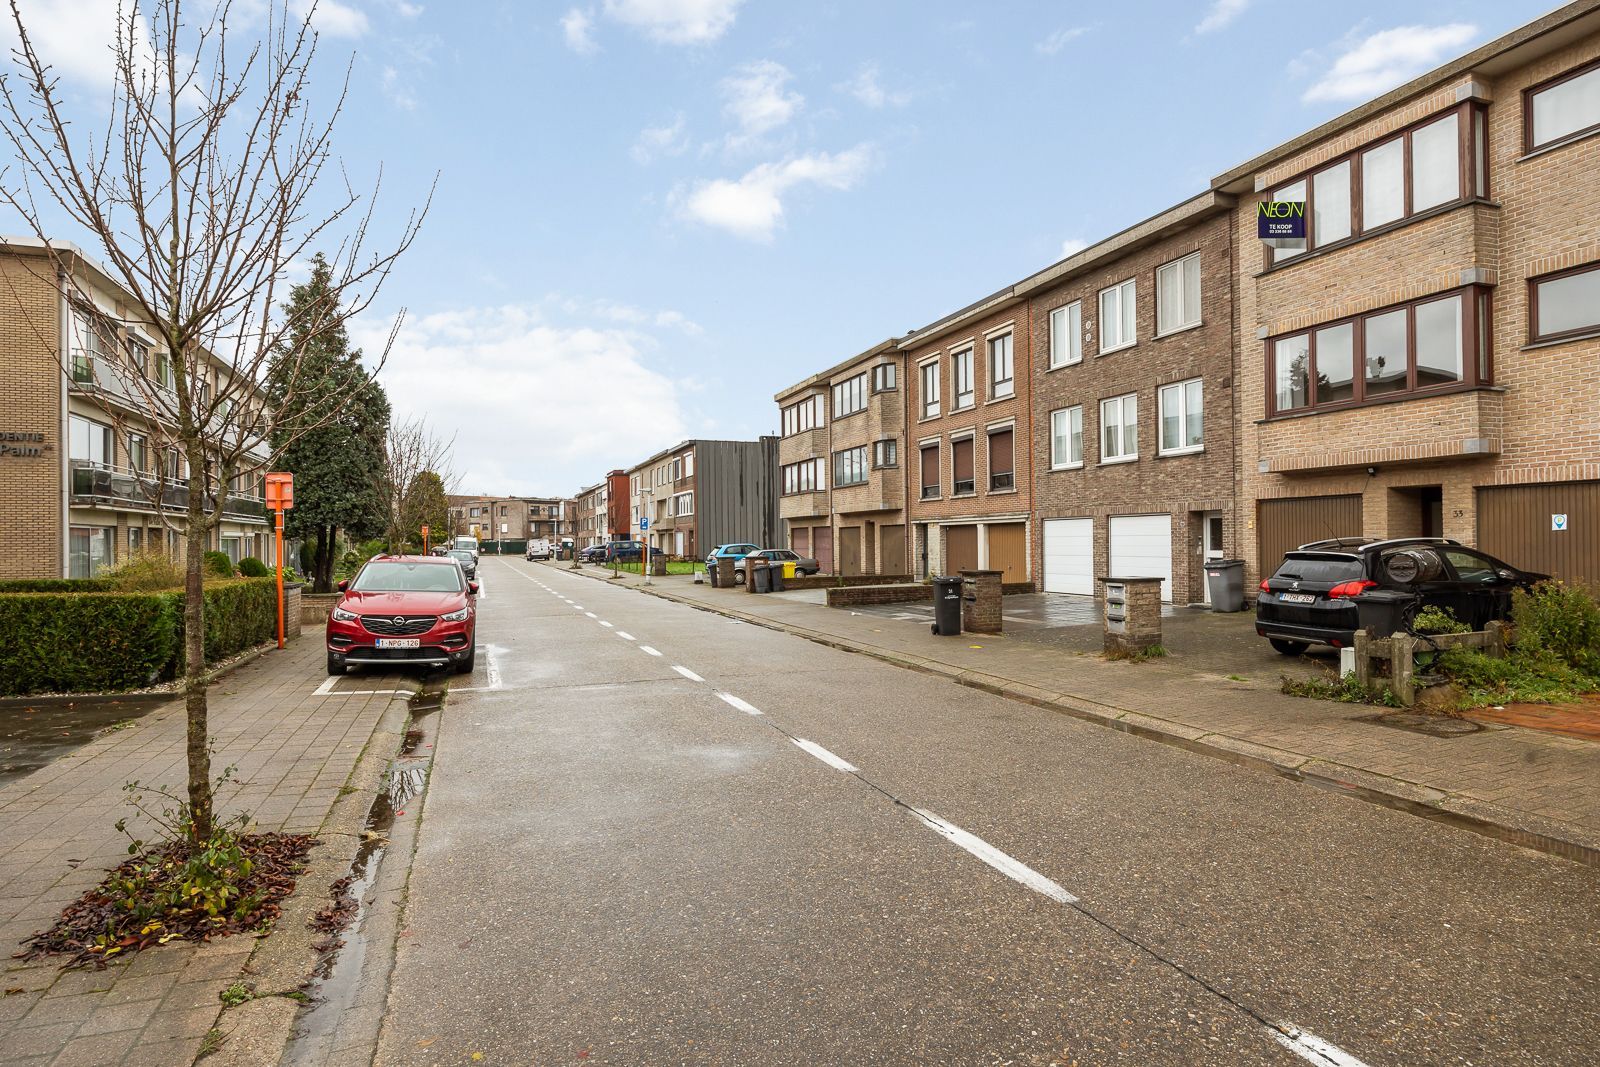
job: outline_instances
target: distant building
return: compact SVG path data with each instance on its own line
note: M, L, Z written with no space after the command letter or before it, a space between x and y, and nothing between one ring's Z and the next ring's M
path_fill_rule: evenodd
M658 453L627 471L631 509L630 528L635 539L647 539L653 551L684 558L701 558L717 544L736 542L781 545L778 512L777 437L763 437L755 441L688 440ZM650 520L647 535L640 530L640 517Z

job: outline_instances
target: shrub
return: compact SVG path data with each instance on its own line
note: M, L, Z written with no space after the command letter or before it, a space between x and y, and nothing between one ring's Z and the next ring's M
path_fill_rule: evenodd
M1532 591L1519 591L1514 594L1512 615L1515 651L1523 655L1552 659L1590 674L1600 676L1600 606L1584 589L1554 580L1540 582Z
M1280 676L1280 691L1287 695L1349 703L1373 704L1394 707L1400 706L1399 701L1389 689L1381 687L1366 688L1352 675L1336 678L1332 676L1295 679L1288 676Z
M67 579L53 578L0 580L0 594L17 593L66 593L109 592L116 591L111 582L102 577L88 579Z
M276 582L267 578L248 578L230 581L207 583L205 591L205 650L207 663L215 662L276 638ZM181 669L183 647L180 640L178 661ZM181 599L175 606L179 614L181 635Z
M101 580L107 582L110 589L123 592L150 592L176 589L183 587L183 574L177 563L168 555L154 550L133 555L122 563L102 573Z
M1417 612L1413 622L1413 632L1420 634L1435 635L1456 634L1469 632L1471 628L1465 623L1461 622L1447 607L1429 606Z
M252 556L246 556L239 562L239 572L241 576L249 578L258 577L265 577L273 572L262 561Z
M234 578L236 573L233 563L225 553L213 550L205 552L203 557L205 574L209 577L222 578Z
M1600 690L1600 679L1569 666L1552 656L1514 652L1506 658L1495 658L1475 649L1452 648L1444 651L1437 661L1438 669L1467 690L1466 706L1479 706L1490 703L1560 702L1575 700L1579 694Z
M0 695L54 692L112 692L145 686L167 675L177 651L176 603L172 593L42 592L0 596Z

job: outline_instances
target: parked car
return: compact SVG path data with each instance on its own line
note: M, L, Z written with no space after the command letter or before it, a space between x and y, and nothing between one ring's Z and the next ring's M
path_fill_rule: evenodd
M374 557L351 579L337 583L341 596L330 612L325 634L328 674L341 676L348 667L413 665L452 669L459 674L470 673L475 663L475 598L479 584L467 578L458 559L411 555Z
M809 557L804 557L791 550L785 549L759 549L745 555L735 562L735 581L742 584L745 580L747 563L751 560L781 563L785 562L794 563L796 573L803 575L814 575L820 572L820 566L817 560Z
M477 556L469 550L456 548L449 551L449 557L460 564L466 578L470 580L476 578L479 561Z
M1411 538L1380 540L1338 538L1307 544L1287 553L1274 573L1261 581L1256 607L1256 632L1284 655L1300 655L1311 644L1325 644L1340 648L1352 645L1360 614L1353 598L1370 589L1392 589L1420 594L1420 606L1448 608L1456 618L1474 629L1482 629L1490 620L1509 618L1512 594L1549 576L1521 570L1451 539Z
M706 556L705 563L708 570L716 567L720 559L731 559L736 563L750 553L761 550L759 545L746 543L732 543L717 546Z
M480 551L480 546L477 538L469 536L457 536L450 547L453 549L462 549L471 551L476 559Z
M590 563L602 562L606 559L609 548L608 544L604 543L585 547L578 554L579 561Z
M604 546L604 555L600 558L605 562L617 561L622 562L641 561L643 552L643 543L639 541L621 540L609 542Z
M525 556L528 561L543 560L552 559L553 553L550 543L547 539L537 538L528 540Z

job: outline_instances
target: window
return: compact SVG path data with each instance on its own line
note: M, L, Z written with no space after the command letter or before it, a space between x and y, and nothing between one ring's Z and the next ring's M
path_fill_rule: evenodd
M1156 274L1157 288L1157 335L1168 333L1201 323L1200 254L1196 252L1177 261L1159 267Z
M886 363L875 366L872 371L872 391L875 393L895 390L897 386L896 373L896 365L892 363Z
M115 527L86 527L74 526L69 528L68 578L89 578L115 563Z
M127 532L130 557L137 555L143 551L144 543L144 529L140 527L130 527Z
M1082 406L1073 406L1051 412L1051 467L1058 470L1083 466Z
M1416 130L1411 136L1412 168L1411 211L1416 212L1459 199L1461 194L1461 158L1458 114L1451 115Z
M954 353L951 357L953 400L952 410L957 411L973 406L975 401L975 389L973 381L973 370L974 352L970 347L962 351Z
M859 446L834 453L834 484L836 488L866 483L868 476L867 446Z
M991 338L987 342L987 350L990 380L990 399L998 399L1014 395L1013 334L1007 333Z
M822 409L823 399L820 395L814 395L782 409L782 435L786 437L813 429L824 424Z
M1081 302L1075 301L1050 312L1049 367L1054 368L1080 362L1082 357Z
M1576 270L1535 280L1530 283L1531 294L1530 305L1531 337L1535 340L1554 339L1600 329L1600 265L1590 264Z
M940 415L940 396L939 365L937 359L921 365L922 413L922 419L931 418Z
M898 466L897 447L897 441L893 439L886 439L875 442L873 446L873 468L893 468Z
M112 431L110 427L73 414L69 421L70 445L69 459L95 467L107 468L112 465L114 457Z
M1400 219L1405 212L1404 138L1397 138L1368 150L1361 155L1362 183L1362 226L1366 230Z
M1525 104L1525 148L1530 151L1566 138L1600 129L1600 64L1592 64L1574 73L1570 72L1527 92Z
M989 488L991 492L1007 491L1015 489L1014 472L1014 436L1012 428L1008 427L1004 429L991 431L988 436L989 478Z
M1134 393L1102 401L1100 406L1101 424L1101 463L1107 463L1137 459L1137 398Z
M920 453L921 485L921 498L925 500L938 498L941 493L939 448L937 444L921 446Z
M1321 407L1344 405L1451 386L1490 384L1487 291L1468 289L1358 316L1269 342L1272 390L1269 415Z
M685 454L682 461L683 465L682 473L684 478L692 477L694 475L695 459L695 453L692 451ZM600 500L605 500L605 493L601 492Z
M970 495L975 493L975 454L974 441L972 436L951 441L952 496Z
M833 386L833 417L837 419L864 410L867 405L867 374L864 372Z
M1349 159L1318 172L1312 177L1312 241L1314 245L1324 245L1350 237L1352 230L1351 200L1352 168Z
M694 511L694 495L692 491L678 494L673 497L673 504L676 515L681 516L693 515Z
M129 434L127 447L129 468L135 473L142 474L148 470L149 464L149 446L147 437L140 434Z
M821 490L826 488L822 458L815 458L782 467L783 493L787 495Z
M1202 451L1203 447L1203 390L1201 378L1164 386L1158 390L1159 412L1161 432L1158 453L1163 454L1177 454Z
M1100 352L1104 353L1134 344L1136 340L1135 310L1136 306L1136 280L1130 279L1100 292L1099 297L1100 331Z

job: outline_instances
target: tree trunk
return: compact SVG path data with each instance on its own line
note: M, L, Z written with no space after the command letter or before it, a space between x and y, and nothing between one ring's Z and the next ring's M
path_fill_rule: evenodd
M187 511L184 622L185 658L184 687L187 727L188 792L193 841L200 842L209 839L212 829L213 805L209 749L205 651L204 556L209 525L207 520L202 458L197 447L190 455L189 500Z
M332 579L337 527L329 524L318 527L316 552L314 558L313 587L315 593L331 593L333 586Z

